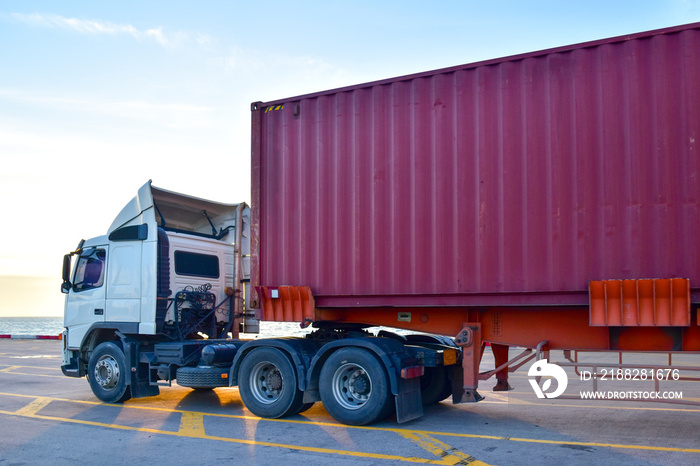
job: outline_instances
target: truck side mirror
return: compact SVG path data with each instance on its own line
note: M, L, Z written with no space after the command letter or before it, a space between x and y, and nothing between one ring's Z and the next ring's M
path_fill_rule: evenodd
M63 263L62 276L63 282L61 288L62 293L67 294L71 288L70 278L71 254L65 254L63 259Z

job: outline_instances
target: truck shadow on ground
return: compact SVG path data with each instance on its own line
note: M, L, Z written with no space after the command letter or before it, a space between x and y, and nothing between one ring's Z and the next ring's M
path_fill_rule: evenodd
M202 411L211 412L213 409L226 407L227 408L243 408L243 404L241 400L231 396L227 396L212 389L208 390L196 389L192 389L178 402L176 409L191 411Z

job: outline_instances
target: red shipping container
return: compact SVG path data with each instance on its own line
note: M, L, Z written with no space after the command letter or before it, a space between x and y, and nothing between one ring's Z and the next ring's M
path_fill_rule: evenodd
M589 280L689 277L692 302L700 302L700 211L700 27L698 23L406 76L252 106L253 285L310 285L318 307L587 305Z

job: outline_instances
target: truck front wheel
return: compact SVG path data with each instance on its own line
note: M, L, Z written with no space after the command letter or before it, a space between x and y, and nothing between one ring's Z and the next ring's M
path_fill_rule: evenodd
M303 405L303 394L298 387L296 372L290 360L279 349L268 347L261 347L253 350L243 358L239 371L239 393L244 404L255 415L268 418L280 418L298 413Z
M124 354L120 347L112 342L104 342L97 346L91 355L88 364L88 379L92 390L96 397L102 401L109 403L121 403L131 398L130 388L127 384L127 378L129 374Z
M369 352L360 348L349 347L340 349L331 355L321 369L319 390L321 399L326 409L334 419L342 423L350 425L365 425L388 416L391 412L393 405L393 397L390 392L387 374L379 360Z

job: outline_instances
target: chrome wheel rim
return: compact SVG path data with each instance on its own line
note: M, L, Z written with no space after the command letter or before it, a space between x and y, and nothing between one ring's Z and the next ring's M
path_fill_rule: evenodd
M265 404L271 404L275 402L280 398L284 385L283 377L280 371L275 365L268 362L261 362L256 364L251 372L250 381L251 392L254 398L259 402Z
M95 380L102 388L109 389L114 388L119 383L120 377L120 370L117 361L112 356L106 355L100 358L95 365L94 374Z
M356 410L362 408L371 396L372 388L371 380L365 369L360 365L352 363L345 363L338 368L333 375L332 384L332 389L333 395L336 400L344 409L351 410Z

